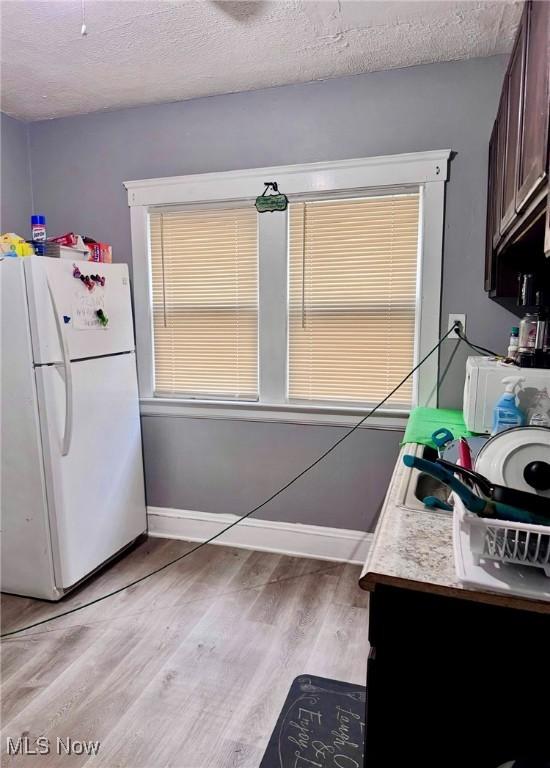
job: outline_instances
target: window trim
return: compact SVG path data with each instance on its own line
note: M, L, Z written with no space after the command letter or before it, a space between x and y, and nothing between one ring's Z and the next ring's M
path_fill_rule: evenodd
M415 340L415 361L424 356L439 339L445 190L451 149L347 160L200 174L124 182L130 209L133 276L133 288L139 392L144 412L151 413L152 404L156 403L155 412L175 414L179 405L182 412L211 412L208 401L184 399L171 401L153 396L153 363L152 300L149 252L148 214L151 209L192 205L253 201L262 190L266 179L275 178L290 201L334 195L383 194L397 188L417 188L420 192L419 274L417 296ZM259 216L259 290L261 298L259 305L259 403L214 402L218 415L223 410L230 419L245 408L261 420L266 420L262 413L280 414L287 422L291 413L298 422L309 414L332 414L346 423L352 413L363 414L366 409L341 407L337 404L298 404L286 401L287 355L287 258L280 260L280 252L287 253L287 214ZM439 357L435 352L415 378L414 401L420 405L437 406L436 386ZM400 415L404 412L388 407L379 414ZM261 289L267 285L271 286L269 292Z

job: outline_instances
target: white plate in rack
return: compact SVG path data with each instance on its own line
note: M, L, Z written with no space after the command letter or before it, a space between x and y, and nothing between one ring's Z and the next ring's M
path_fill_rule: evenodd
M524 566L482 558L477 563L470 546L469 532L464 522L464 508L461 501L454 494L453 537L455 568L458 580L468 587L541 600L550 601L550 579L546 577L542 569L529 566Z

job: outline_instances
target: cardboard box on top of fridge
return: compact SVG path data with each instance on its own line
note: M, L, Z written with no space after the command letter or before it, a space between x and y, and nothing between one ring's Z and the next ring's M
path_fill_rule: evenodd
M7 233L0 236L0 254L16 257L20 257L29 256L34 254L34 250L31 244L27 243L24 238L20 237L15 233Z
M78 261L89 261L89 252L85 244L82 248L62 245L52 242L47 242L44 246L44 256L65 259L70 259Z
M112 263L112 247L108 244L95 241L93 238L86 236L83 237L72 232L70 232L55 238L51 238L50 242L55 243L70 248L76 248L85 252L87 260L93 262Z
M84 242L81 236L77 235L73 232L68 232L63 235L51 238L49 238L49 242L55 243L63 246L70 247L78 247L83 250L87 250L86 249Z
M112 247L108 244L94 241L89 238L83 238L90 252L89 261L107 263L112 263Z

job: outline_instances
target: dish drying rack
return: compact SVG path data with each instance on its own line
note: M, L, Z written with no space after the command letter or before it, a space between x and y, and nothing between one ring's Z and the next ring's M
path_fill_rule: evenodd
M453 493L454 502L453 525L453 539L455 567L458 580L469 587L517 595L550 602L550 527L478 517L466 510L461 500Z
M461 502L457 507L455 499L455 514L458 514L461 528L469 533L470 546L476 563L482 558L513 564L542 568L546 576L550 579L550 526L537 525L485 518L481 518L467 511Z
M498 527L488 525L485 536L483 555L487 557L504 562L514 563L543 568L546 576L550 578L550 536L544 533L515 529L508 526Z

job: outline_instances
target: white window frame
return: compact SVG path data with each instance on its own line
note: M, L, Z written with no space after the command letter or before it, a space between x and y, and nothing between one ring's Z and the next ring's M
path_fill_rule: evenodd
M335 196L362 196L408 190L420 192L419 250L414 361L419 361L437 342L439 337L445 190L451 149L366 158L124 182L130 208L137 361L141 410L143 414L223 418L300 423L353 424L369 407L292 403L287 400L287 296L288 292L287 249L288 212L267 213L258 215L259 241L259 398L256 402L214 401L155 397L153 390L153 335L148 223L150 211L175 206L250 203L263 191L265 181L276 180L290 201ZM435 352L414 377L414 404L436 406L439 355ZM387 407L366 423L366 427L402 428L409 410Z

